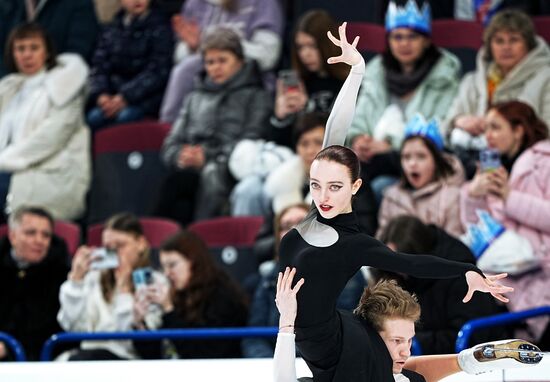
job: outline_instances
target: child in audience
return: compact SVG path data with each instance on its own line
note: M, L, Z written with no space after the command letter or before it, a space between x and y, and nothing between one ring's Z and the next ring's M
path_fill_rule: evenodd
M459 203L460 187L464 180L464 172L460 161L454 156L444 152L443 143L438 124L434 119L428 122L419 114L410 121L405 130L405 136L400 153L401 159L402 175L400 183L390 186L386 191L379 212L379 222L378 235L383 231L390 220L400 215L412 215L417 217L426 224L434 224L456 237L460 236L463 232L462 224L459 216Z
M110 124L122 123L139 120L146 116L157 116L170 70L173 41L168 19L147 0L121 0L122 7L111 24L106 26L100 37L92 62L92 69L90 77L90 95L88 99L89 109L87 119L89 126L95 131Z

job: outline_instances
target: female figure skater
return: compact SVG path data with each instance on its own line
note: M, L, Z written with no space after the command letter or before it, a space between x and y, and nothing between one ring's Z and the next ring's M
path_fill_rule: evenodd
M351 150L334 144L343 143L348 127L353 117L354 107L365 66L362 57L356 49L358 37L350 45L345 37L346 23L339 27L339 40L329 33L330 40L342 49L342 55L328 59L329 63L344 62L352 66L350 73L337 97L328 121L322 150L317 156L310 169L310 186L314 207L305 220L283 238L280 248L280 265L283 270L288 266L297 267L296 278L309 280L302 288L301 297L298 302L298 313L295 323L297 346L312 371L315 381L392 381L391 369L379 375L375 374L363 360L371 353L368 338L372 329L365 326L345 313L337 311L335 307L336 300L349 278L357 272L361 266L367 265L386 270L403 273L422 278L441 278L466 277L469 289L463 301L467 303L476 290L489 293L501 301L508 302L502 294L513 290L496 282L506 274L485 277L479 269L471 264L458 263L423 255L409 255L394 253L382 243L360 231L352 207L352 197L361 186L359 160Z

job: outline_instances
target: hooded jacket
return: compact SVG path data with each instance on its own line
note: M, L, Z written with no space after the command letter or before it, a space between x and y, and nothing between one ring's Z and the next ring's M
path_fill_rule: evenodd
M81 58L74 54L62 54L57 57L57 64L54 68L41 72L29 77L16 73L7 76L0 81L0 145L0 171L12 173L7 204L8 209L13 210L23 203L44 206L58 219L76 219L83 213L85 205L85 196L89 186L91 174L90 153L90 134L83 120L83 108L84 88L87 80L88 68ZM12 108L16 105L17 118L11 123L14 132L11 136L3 121L6 117L8 107ZM18 97L23 87L26 91L25 97Z
M461 217L464 225L477 222L476 209L486 210L506 227L529 240L536 257L541 260L541 270L506 279L506 284L515 288L514 292L509 295L510 302L508 304L510 311L517 311L550 304L550 152L550 140L544 140L536 144L522 153L513 165L509 180L510 192L505 204L500 198L490 195L484 198L476 198L468 196L468 183L463 186L461 192ZM550 321L548 316L527 320L531 337L538 341Z
M508 74L494 91L492 104L513 100L520 100L530 105L541 119L550 125L550 50L547 44L541 37L536 37L537 45ZM445 132L449 132L456 117L463 115L483 116L488 108L487 73L490 62L485 59L486 51L482 47L478 52L475 72L468 74L462 79L458 93L446 115L447 119L441 127Z
M0 331L8 333L20 341L24 348L28 360L38 360L44 342L52 335L62 330L55 319L59 308L59 288L66 278L70 268L67 249L65 241L53 235L50 247L45 257L41 262L31 265L26 268L19 268L12 256L12 247L9 239L5 237L0 239L0 311Z
M256 65L253 61L247 61L237 73L223 84L215 84L208 80L205 73L199 79L195 89L186 99L179 115L163 145L161 154L164 162L167 166L176 167L178 156L183 144L200 144L205 151L207 162L214 160L226 163L236 143L243 139L257 139L262 137L271 111L272 100L268 94L263 88L262 81Z

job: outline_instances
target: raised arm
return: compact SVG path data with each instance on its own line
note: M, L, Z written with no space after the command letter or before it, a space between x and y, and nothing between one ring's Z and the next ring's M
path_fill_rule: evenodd
M366 235L362 235L354 246L354 267L366 265L388 271L407 274L419 278L433 278L444 279L464 276L469 288L462 302L468 302L475 291L489 293L500 301L508 302L507 298L502 294L514 291L513 289L500 284L498 280L504 279L508 274L484 275L478 268L471 264L447 260L431 255L414 255L395 252L377 240Z
M342 54L336 57L332 57L328 59L328 64L345 63L351 66L351 70L336 99L327 122L323 146L325 148L331 145L344 145L347 133L353 119L358 94L359 90L365 70L365 63L363 58L356 48L359 39L358 35L351 44L347 41L346 32L346 27L347 23L343 23L339 28L339 39L334 38L330 31L327 33L329 38L333 43L341 48Z

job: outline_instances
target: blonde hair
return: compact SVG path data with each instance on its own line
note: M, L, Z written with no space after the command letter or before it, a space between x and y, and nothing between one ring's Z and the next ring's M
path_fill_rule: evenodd
M415 295L412 295L400 287L395 280L382 280L374 285L366 288L361 297L358 307L354 310L354 314L366 320L373 326L375 330L381 332L384 328L385 319L396 318L408 320L415 322L419 320L421 312L420 306Z

